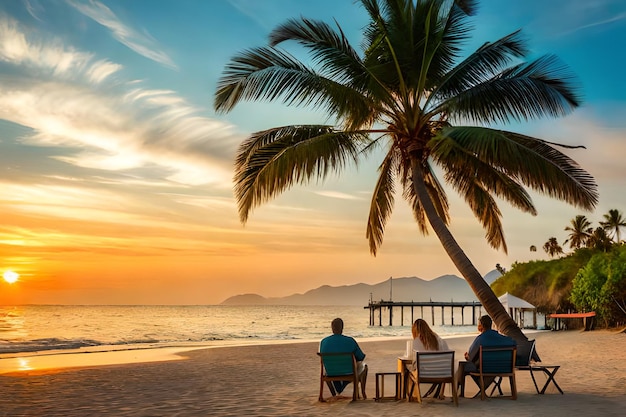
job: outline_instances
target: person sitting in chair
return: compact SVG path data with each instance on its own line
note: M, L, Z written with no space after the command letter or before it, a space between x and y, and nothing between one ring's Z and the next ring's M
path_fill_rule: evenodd
M510 337L503 335L492 329L492 320L488 315L484 315L479 318L478 329L480 333L475 339L468 350L464 355L467 362L461 364L457 374L457 381L462 381L465 375L471 372L478 372L480 346L491 347L500 347L517 346L515 340Z
M359 381L363 377L363 373L366 368L364 363L365 355L354 338L342 334L344 325L342 318L335 318L331 323L332 335L328 336L321 340L319 348L319 353L353 353L357 362L357 370L359 377ZM350 382L345 381L332 381L337 394L341 393Z

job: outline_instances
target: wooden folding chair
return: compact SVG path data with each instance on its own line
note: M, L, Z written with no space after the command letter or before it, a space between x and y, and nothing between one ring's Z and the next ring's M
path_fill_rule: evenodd
M332 383L337 381L348 382L353 384L353 392L352 401L359 399L358 387L360 383L363 398L367 399L365 389L368 369L366 364L360 376L358 372L357 362L353 353L319 353L321 367L319 401L325 402L323 395L324 383L326 383L330 391L332 396L336 396L336 391Z
M526 342L518 342L518 352L516 362L516 370L525 371L529 371L532 380L538 394L544 394L546 390L551 383L556 387L561 394L563 394L562 390L555 380L555 376L560 366L558 365L553 365L533 364L532 359L537 357L535 349L535 340L529 340ZM535 375L535 372L543 373L546 377L543 387L540 389Z
M455 405L458 406L458 401L457 386L455 382L454 367L454 361L455 351L438 351L436 352L417 352L416 357L416 368L414 372L409 373L409 380L411 385L408 391L408 397L410 402L414 390L417 389L417 399L420 404L422 401L422 396L420 390L419 383L443 384L440 390L444 391L445 383L450 383L452 388L452 394Z
M481 400L486 398L486 391L485 380L490 379L496 381L492 393L496 388L500 388L501 380L497 379L507 377L509 378L511 393L511 399L517 399L517 392L515 376L516 347L492 347L480 346L478 372L471 372L470 375L479 377Z

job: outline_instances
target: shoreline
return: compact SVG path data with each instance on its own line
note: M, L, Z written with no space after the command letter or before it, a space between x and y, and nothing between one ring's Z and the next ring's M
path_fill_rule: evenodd
M195 350L216 349L250 346L284 345L306 343L319 343L319 340L309 339L274 339L272 340L255 340L243 341L239 340L179 343L152 344L147 346L141 344L131 345L103 345L73 349L63 349L0 354L0 375L32 374L53 371L61 371L71 368L95 367L104 366L180 360L187 359L180 354ZM363 342L371 342L397 340L406 340L404 336L375 337L359 339Z
M315 339L273 339L271 340L240 340L179 343L152 344L147 346L142 344L130 345L103 345L73 349L53 350L0 354L0 375L16 375L22 373L31 374L54 371L62 371L69 368L79 368L180 360L184 359L183 354L194 350L215 349L250 346L284 345L308 343L320 343ZM366 338L356 338L359 343L368 343L398 341L398 345L402 346L411 336L381 336ZM442 338L448 340L469 338L473 340L476 334L458 334L442 335ZM528 334L546 332L543 330L526 329L523 333Z

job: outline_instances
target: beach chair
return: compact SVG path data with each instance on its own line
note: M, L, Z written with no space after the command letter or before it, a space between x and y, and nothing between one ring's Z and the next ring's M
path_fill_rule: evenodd
M563 394L562 390L555 380L555 376L560 366L558 365L547 365L532 363L533 360L537 361L538 357L535 348L535 340L529 340L525 342L518 342L516 364L516 370L525 371L529 371L532 380L538 394L544 394L551 382L556 387L561 394ZM546 377L545 383L542 388L539 388L535 374L535 372L543 373Z
M485 381L494 381L496 384L492 390L492 395L496 388L500 389L501 379L508 377L510 382L511 398L513 400L517 399L517 390L515 376L516 347L492 347L480 346L479 357L479 364L477 372L470 372L471 376L478 377L480 387L481 401L486 398L486 386Z
M368 370L366 365L359 376L358 371L357 362L353 353L319 353L321 370L320 377L320 383L319 402L325 402L323 395L324 383L326 383L333 397L337 394L333 382L345 382L353 384L353 390L352 401L358 400L359 396L358 388L360 383L363 398L367 399L365 390Z
M442 395L446 383L450 383L452 388L452 394L455 405L458 406L458 402L457 385L455 384L454 369L455 360L454 362L455 351L438 351L436 352L416 352L416 367L415 371L409 373L409 381L408 398L410 402L416 389L417 391L417 400L420 404L422 400L419 384L423 383L442 384L440 389Z

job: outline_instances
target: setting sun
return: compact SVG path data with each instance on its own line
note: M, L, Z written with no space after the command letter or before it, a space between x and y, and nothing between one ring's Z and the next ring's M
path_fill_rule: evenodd
M19 276L20 275L15 272L11 271L5 271L3 275L4 280L8 283L14 283L18 280Z

